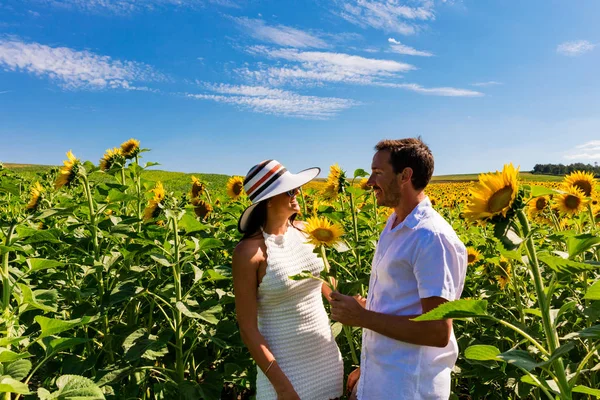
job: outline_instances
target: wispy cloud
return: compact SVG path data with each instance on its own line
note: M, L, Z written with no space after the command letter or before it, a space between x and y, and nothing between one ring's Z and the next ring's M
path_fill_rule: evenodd
M418 50L412 47L405 45L393 38L389 38L388 41L391 45L391 51L397 53L406 55L419 56L430 57L434 55L431 52Z
M502 82L494 81L488 81L484 82L478 82L470 84L473 86L482 87L494 86L499 85L503 85L503 83Z
M593 140L586 143L577 146L562 157L565 159L570 160L600 160L600 140Z
M276 44L282 46L298 48L325 48L329 46L325 41L315 35L306 32L298 29L282 25L271 26L266 24L264 20L258 19L252 19L244 17L233 17L234 21L251 36L255 39Z
M169 6L193 8L199 8L209 3L229 7L238 8L239 6L235 1L231 0L136 0L29 0L38 3L42 3L50 6L71 9L75 9L87 12L100 12L105 11L116 14L126 14L137 11L146 10L154 10Z
M380 83L379 86L389 87L403 89L426 95L430 95L450 97L480 97L485 95L480 92L467 89L456 88L452 87L424 87L418 84L412 83L404 83L400 84L396 83Z
M361 104L353 100L338 98L327 97L307 96L284 90L270 88L262 86L240 86L224 84L205 85L206 89L214 94L193 94L187 93L186 96L193 99L206 100L236 105L244 109L259 113L314 119L328 119L349 108Z
M363 28L370 27L388 32L393 32L405 35L411 35L417 32L419 28L418 22L426 21L435 19L433 0L415 0L411 2L417 6L408 6L406 1L396 0L360 0L344 1L338 0L339 10L337 14L348 21Z
M562 43L558 45L556 50L559 54L567 56L578 56L584 54L593 50L597 45L586 40L579 40L575 41L571 41Z
M52 47L37 43L28 43L16 38L0 39L0 68L9 71L20 71L47 78L55 82L65 89L100 89L119 88L131 90L141 90L152 91L150 88L134 86L135 82L164 80L165 77L146 64L128 61L115 60L108 56L98 55L88 51L79 51L64 47Z
M401 73L417 69L412 65L390 60L368 58L343 53L308 51L301 51L294 49L272 49L262 46L255 46L248 49L249 53L265 56L269 58L285 60L297 64L292 64L279 67L264 67L255 71L245 68L237 71L247 77L274 85L286 83L297 83L310 81L315 82L339 82L367 84L381 78L400 77L399 73Z
M0 91L0 94L5 94L11 92L9 91Z

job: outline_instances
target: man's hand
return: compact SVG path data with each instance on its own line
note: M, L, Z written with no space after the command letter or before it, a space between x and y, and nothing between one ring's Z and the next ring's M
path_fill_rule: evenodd
M360 367L350 373L348 377L346 385L347 395L350 396L352 392L360 377Z
M331 298L330 302L331 306L331 318L336 321L348 326L361 326L367 312L365 309L366 300L360 296L354 296L354 297L343 295L337 292L332 292L330 296Z

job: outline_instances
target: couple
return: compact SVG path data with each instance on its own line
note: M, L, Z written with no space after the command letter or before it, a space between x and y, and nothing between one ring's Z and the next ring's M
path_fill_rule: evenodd
M466 249L451 227L433 208L423 192L433 173L434 162L430 149L419 139L385 140L377 144L368 185L374 188L378 205L395 208L380 237L374 257L367 299L339 294L317 280L292 281L287 277L308 269L317 276L323 268L323 261L317 257L302 230L303 223L294 219L300 209L296 200L297 188L315 178L321 170L315 167L293 175L275 160L264 161L251 169L245 179L244 188L253 204L240 217L238 228L244 235L233 254L233 275L237 317L242 338L257 365L257 400L276 399L328 400L341 397L343 393L343 367L342 358L331 331L322 296L331 303L331 318L346 325L363 327L361 366L349 374L346 386L351 399L367 400L418 399L448 399L450 395L450 374L458 353L451 320L416 322L410 320L445 302L459 299L463 287L467 261Z

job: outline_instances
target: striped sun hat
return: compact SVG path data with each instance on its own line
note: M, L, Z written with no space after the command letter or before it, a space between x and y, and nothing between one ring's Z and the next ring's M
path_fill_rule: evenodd
M251 213L256 206L260 202L299 187L314 179L320 172L320 168L315 167L304 170L296 174L290 173L282 164L275 160L265 160L250 169L244 180L244 189L248 197L252 201L252 205L245 209L238 222L238 229L242 234L246 231Z

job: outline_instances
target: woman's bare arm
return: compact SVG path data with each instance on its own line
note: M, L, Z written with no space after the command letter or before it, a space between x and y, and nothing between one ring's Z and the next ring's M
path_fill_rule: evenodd
M232 266L236 311L236 316L239 326L242 339L259 368L264 372L269 368L267 376L274 388L281 397L286 397L285 394L293 394L290 398L294 398L295 392L290 382L276 362L269 366L275 358L271 352L265 339L258 329L257 316L257 293L258 283L257 272L261 262L264 262L264 256L259 245L250 241L243 241L234 249Z

